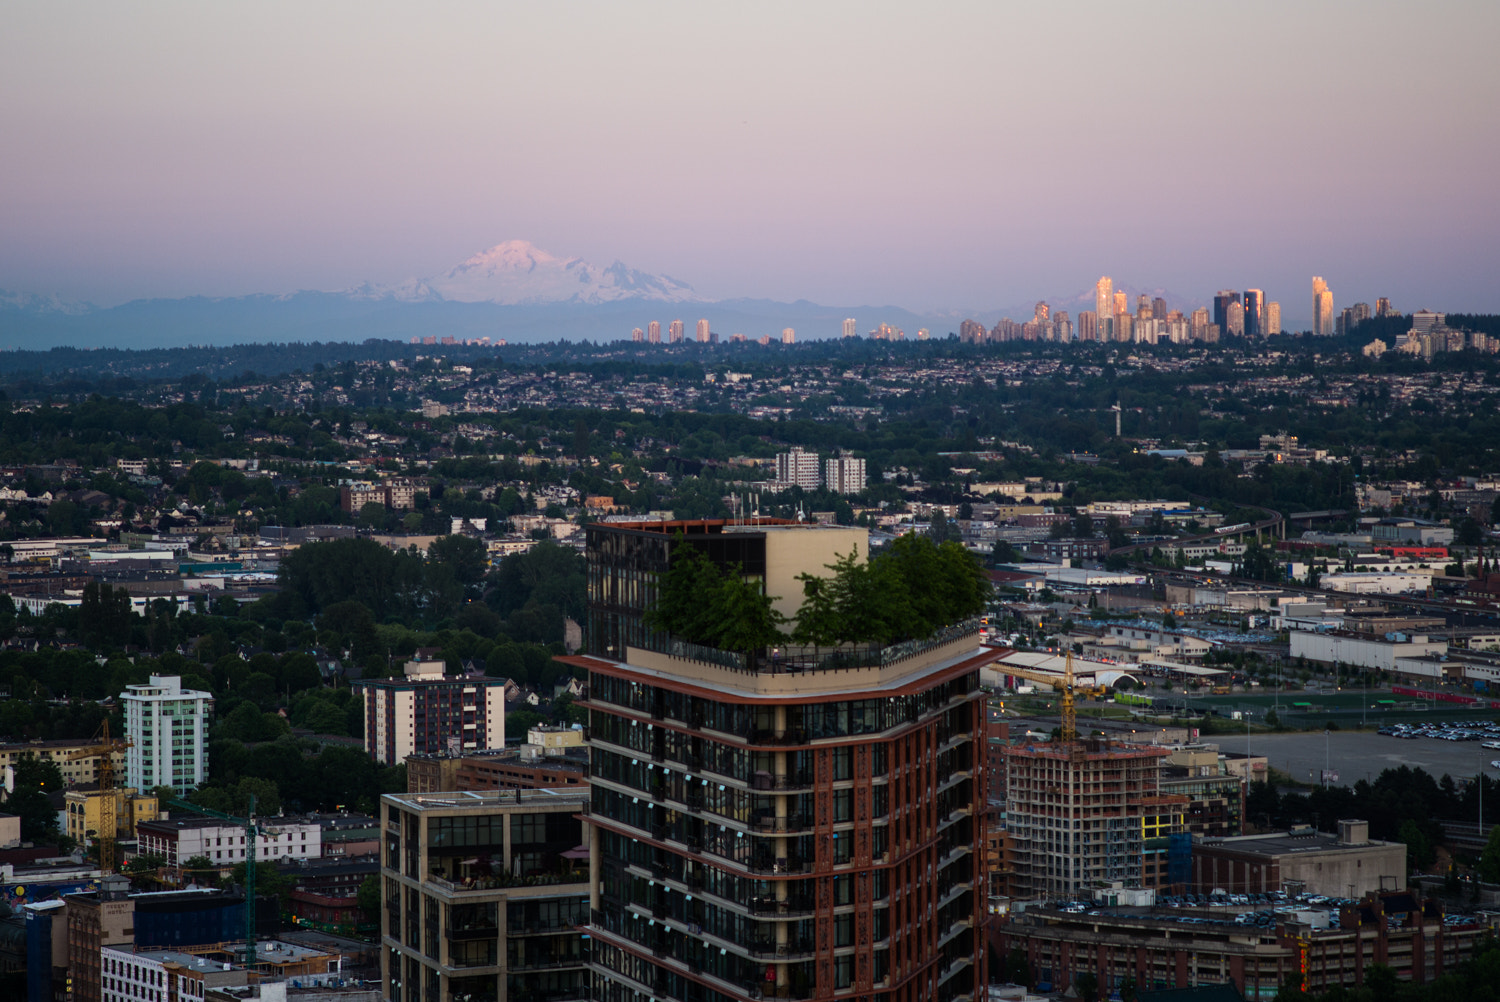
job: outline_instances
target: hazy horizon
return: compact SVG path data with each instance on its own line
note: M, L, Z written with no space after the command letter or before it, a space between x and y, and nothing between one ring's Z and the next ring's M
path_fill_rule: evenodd
M1288 329L1308 327L1311 276L1325 276L1339 306L1389 295L1398 309L1500 312L1491 272L1500 255L1500 207L1491 178L1500 147L1500 71L1486 49L1500 23L1500 4L1260 4L1249 8L1183 3L1023 5L765 4L746 9L645 2L556 6L455 4L433 9L391 4L9 4L0 15L0 171L0 288L101 302L336 289L437 275L487 246L520 237L554 253L681 279L704 298L898 305L914 312L989 311L1087 290L1100 275L1205 302L1218 288L1260 288L1280 303Z

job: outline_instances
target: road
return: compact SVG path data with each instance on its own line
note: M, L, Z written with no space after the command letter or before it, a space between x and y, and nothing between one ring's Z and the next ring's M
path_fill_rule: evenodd
M1328 732L1315 731L1299 733L1252 734L1248 746L1252 755L1265 755L1271 767L1288 773L1296 780L1317 782L1326 760L1339 775L1338 782L1343 785L1351 785L1361 779L1373 780L1383 770L1404 765L1425 770L1437 779L1446 773L1456 778L1474 776L1482 767L1494 779L1500 779L1500 771L1489 767L1488 762L1500 758L1500 751L1480 748L1480 742L1449 742L1424 738L1405 740L1369 732L1339 731ZM1223 752L1242 752L1248 748L1245 736L1218 735L1208 739L1218 743Z

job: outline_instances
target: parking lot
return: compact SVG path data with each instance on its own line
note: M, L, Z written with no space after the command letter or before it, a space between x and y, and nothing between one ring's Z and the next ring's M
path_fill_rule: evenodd
M1248 748L1252 754L1267 756L1270 767L1287 773L1299 781L1317 783L1325 764L1338 773L1337 784L1350 785L1362 779L1372 780L1385 769L1404 765L1422 769L1436 777L1448 774L1456 778L1474 776L1483 768L1493 779L1500 779L1500 770L1489 768L1489 761L1500 758L1500 751L1482 748L1479 741L1448 741L1431 738L1403 739L1367 731L1333 731L1328 733L1315 732L1256 734L1249 737ZM1211 738L1226 752L1243 752L1247 750L1246 737L1222 735Z

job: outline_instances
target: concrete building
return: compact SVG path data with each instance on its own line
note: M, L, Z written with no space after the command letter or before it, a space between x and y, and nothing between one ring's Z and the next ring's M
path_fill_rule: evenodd
M65 899L65 920L67 932L67 965L72 984L71 1002L102 1002L101 956L103 948L112 946L130 948L133 944L133 922L134 906L128 895L129 880L121 875L102 878L98 892L67 895Z
M158 801L154 794L141 794L131 788L118 788L108 793L101 793L95 783L92 788L76 788L67 790L64 795L65 833L80 844L91 838L105 834L100 832L102 809L106 805L105 796L113 797L115 803L116 831L113 836L118 839L133 839L139 822L155 819L158 815Z
M977 621L896 649L851 649L830 665L829 652L784 648L775 660L756 666L728 652L687 647L634 626L654 598L647 588L630 587L670 560L671 546L696 545L722 566L734 563L765 580L767 595L786 597L796 573L820 571L835 552L865 551L854 530L775 525L737 527L714 523L674 523L652 529L636 526L590 525L590 653L562 660L590 672L593 906L590 926L595 997L610 999L836 998L851 993L894 1000L974 998L985 986L983 837L982 698L978 671L993 655L980 648Z
M1438 900L1423 901L1404 891L1369 896L1351 905L1315 904L1304 899L1289 913L1248 912L1245 905L1228 902L1186 910L1179 908L1104 907L1076 913L1059 907L1030 909L995 929L995 950L1021 950L1041 990L1060 991L1085 972L1097 976L1100 998L1114 996L1128 980L1142 992L1232 984L1248 1000L1272 1000L1289 978L1304 979L1308 994L1339 987L1351 990L1363 984L1373 963L1388 965L1401 980L1428 984L1461 965L1492 932L1483 916L1448 915Z
M206 958L174 950L152 950L140 952L116 947L105 947L101 952L103 986L101 1002L203 1002L206 990L229 986L243 986L249 984L250 974L246 969L209 962Z
M365 704L364 748L378 762L385 765L398 764L413 753L460 752L504 746L504 680L470 676L444 676L444 661L407 661L402 679L368 679L353 684L352 690Z
M1392 639L1343 631L1313 632L1292 629L1289 634L1290 658L1300 657L1326 664L1337 663L1389 672L1396 669L1398 659L1420 658L1445 653L1448 646L1446 641L1429 640L1425 635L1393 635Z
M1202 839L1194 844L1192 869L1194 893L1208 894L1219 888L1230 893L1303 893L1343 898L1358 898L1373 892L1403 890L1407 880L1407 848L1403 843L1374 841L1368 838L1368 822L1361 820L1340 820L1336 834L1318 832L1308 827L1283 833Z
M544 998L581 999L589 997L588 943L579 930L588 920L590 898L585 829L577 817L589 809L586 792L529 791L521 793L383 796L381 806L386 842L382 871L381 964L385 998L393 1002L421 1002L465 998L518 1002Z
M0 744L0 773L14 766L22 757L31 756L39 760L56 764L66 784L71 787L97 785L97 758L93 756L78 758L72 756L96 745L94 740L64 739L60 740L41 740ZM125 752L121 750L111 755L115 776L123 776L125 769Z
M168 867L177 868L196 856L205 856L217 867L226 870L245 860L247 847L245 829L241 826L216 819L190 816L183 819L159 819L141 822L137 828L140 853L164 856ZM317 822L291 817L261 819L263 832L256 841L257 860L281 862L320 858L322 854L322 828Z
M1070 744L1039 742L1016 745L1003 750L1006 827L1014 843L1014 895L1054 900L1076 896L1088 888L1119 882L1130 888L1163 886L1182 878L1190 842L1182 835L1188 798L1161 792L1161 761L1168 753L1164 749L1092 740Z
M1332 336L1335 332L1333 305L1333 296L1324 279L1315 276L1312 280L1312 333L1316 336Z
M212 718L213 698L210 692L183 689L180 677L151 675L148 684L127 686L120 698L124 711L126 737L132 742L126 753L125 785L139 791L152 790L159 786L174 787L180 795L193 790L207 778L208 768L207 730Z
M804 452L801 447L794 447L788 452L778 454L776 458L776 486L780 489L796 486L808 490L815 489L822 485L817 454Z
M708 319L701 319L697 321L695 332L697 342L702 343L709 343L711 340L711 331Z
M1330 572L1321 576L1318 583L1321 589L1340 593L1378 595L1394 595L1425 592L1432 584L1432 573L1410 572L1375 571L1360 572Z
M1187 802L1184 811L1184 830L1196 837L1227 837L1242 833L1248 782L1243 769L1232 768L1224 755L1213 747L1185 747L1175 749L1163 760L1159 783L1162 794L1184 796Z
M830 491L840 494L854 494L864 492L866 485L866 461L862 458L844 456L825 459L824 464L824 483Z

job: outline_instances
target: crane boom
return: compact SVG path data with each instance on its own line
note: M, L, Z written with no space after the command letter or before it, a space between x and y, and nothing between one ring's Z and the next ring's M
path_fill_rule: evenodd
M247 819L197 805L181 799L169 800L170 807L183 809L238 824L244 828L246 845L245 907L246 957L245 961L247 970L253 970L256 963L256 900L255 896L256 876L256 839L262 832L254 817L255 795L250 793L247 806Z
M1074 743L1077 737L1075 696L1080 692L1086 697L1095 698L1103 695L1105 689L1098 685L1079 688L1073 670L1072 653L1068 652L1065 660L1064 673L1060 676L1054 673L1014 668L1008 665L998 666L1001 673L1045 684L1059 690L1061 705L1061 739L1063 743Z
M116 841L118 833L118 793L114 768L113 755L132 747L129 739L111 739L108 717L101 722L99 740L95 744L78 750L67 757L67 761L97 758L96 775L99 797L99 824L96 836L99 852L99 866L106 874L114 871L116 863Z

